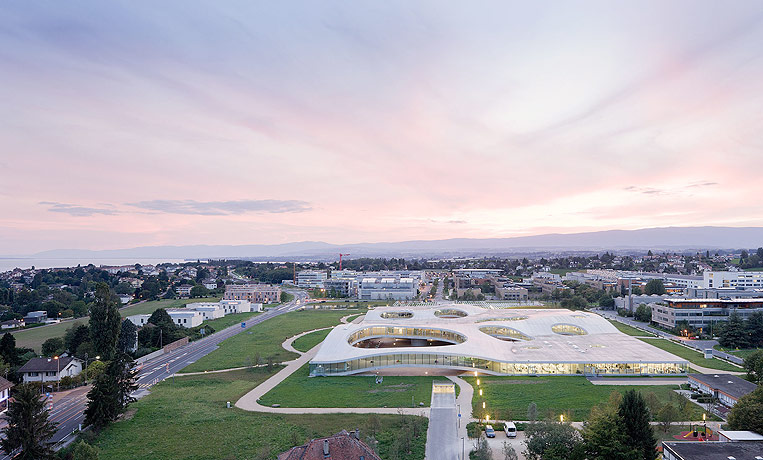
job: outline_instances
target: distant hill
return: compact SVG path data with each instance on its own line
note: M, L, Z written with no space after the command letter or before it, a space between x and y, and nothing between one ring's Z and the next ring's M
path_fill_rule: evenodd
M116 258L202 259L207 258L260 258L267 259L280 258L298 260L334 259L338 252L349 253L354 257L403 257L476 256L538 251L551 251L646 250L728 249L737 248L755 248L763 246L763 227L667 227L635 230L617 230L564 234L550 234L505 238L474 239L464 238L393 242L346 244L341 245L310 241L271 245L211 245L138 247L129 249L95 250L62 249L40 252L29 257L50 259L85 258L101 259Z

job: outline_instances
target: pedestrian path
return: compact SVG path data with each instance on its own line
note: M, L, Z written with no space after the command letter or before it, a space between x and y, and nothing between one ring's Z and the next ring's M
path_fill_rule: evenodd
M455 391L455 384L451 383L433 382L430 413L430 420L428 425L425 458L433 460L459 460L458 414Z

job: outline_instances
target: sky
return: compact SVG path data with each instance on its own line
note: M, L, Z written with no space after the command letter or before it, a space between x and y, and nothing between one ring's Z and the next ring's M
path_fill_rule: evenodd
M217 244L271 244L298 241L349 243L468 237L480 238L670 226L763 226L763 1L560 1L556 2L358 1L47 1L8 0L0 3L0 249L0 254L29 254L56 248L106 249L156 245Z

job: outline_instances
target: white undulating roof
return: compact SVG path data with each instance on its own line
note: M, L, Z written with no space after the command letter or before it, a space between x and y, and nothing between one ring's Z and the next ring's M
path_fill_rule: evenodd
M596 314L562 309L508 309L459 304L442 304L432 307L388 307L371 309L359 324L342 324L331 330L311 363L327 363L344 361L368 356L401 353L439 353L464 356L504 362L546 362L550 363L571 362L600 363L687 363L683 359L618 331L610 322ZM349 344L348 337L356 331L372 326L413 327L440 329L459 333L467 338L464 343L442 346L375 348L358 348ZM498 339L479 330L486 326L499 326L515 329L533 340L512 342ZM552 326L561 324L576 326L586 331L587 335L562 335L552 331ZM465 317L442 318L435 315L435 310L460 310L466 313ZM409 318L382 318L382 312L410 312L414 315Z

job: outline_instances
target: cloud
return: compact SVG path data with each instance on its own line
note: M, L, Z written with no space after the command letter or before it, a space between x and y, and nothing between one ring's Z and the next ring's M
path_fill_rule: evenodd
M37 204L49 206L48 211L52 212L65 213L77 217L86 217L99 214L104 215L115 215L119 213L116 210L104 208L99 208L89 207L65 203L51 202L44 201Z
M632 185L622 189L626 191L648 195L672 195L695 189L715 186L720 184L718 182L704 181L700 181L676 187L643 187Z
M177 214L204 215L233 215L251 212L278 213L296 213L309 211L313 208L309 203L297 200L253 200L219 201L202 202L193 200L150 200L131 203L127 203L127 205L151 211L164 213Z

